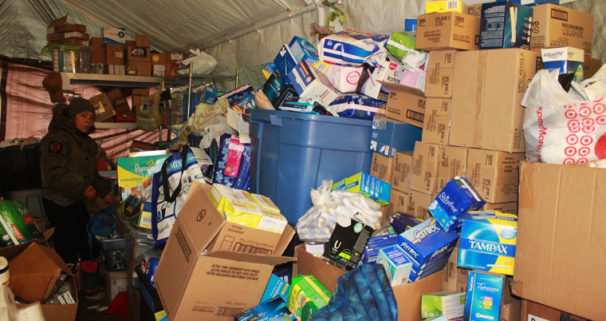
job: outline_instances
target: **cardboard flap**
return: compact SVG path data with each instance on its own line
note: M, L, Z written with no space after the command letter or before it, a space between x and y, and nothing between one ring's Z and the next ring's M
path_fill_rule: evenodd
M276 256L260 255L239 253L227 251L219 251L215 252L204 255L208 257L213 257L246 262L259 264L270 265L272 266L295 261L298 259L292 257Z
M290 243L295 234L295 231L293 227L287 224L278 243L276 247L272 253L274 255L282 255Z
M52 249L34 242L29 245L26 249L9 262L10 278L11 287L16 295L29 302L44 301L49 297L61 272L65 272L71 276L75 276L58 254Z
M416 95L420 96L424 96L424 91L420 90L420 89L403 85L381 81L379 81L383 86L387 87L390 91L392 90L396 91L405 92Z
M195 247L196 253L201 253L211 242L221 230L223 226L226 222L224 218L214 206L208 206L207 197L201 196L210 194L211 186L200 181L194 181L191 186L181 212L197 212L197 215L180 215L179 219L183 226L196 226L196 229L183 229L186 236ZM190 230L195 230L197 233L186 233Z

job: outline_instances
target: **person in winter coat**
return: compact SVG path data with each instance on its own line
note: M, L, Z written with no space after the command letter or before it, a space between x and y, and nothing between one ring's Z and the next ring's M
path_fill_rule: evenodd
M109 182L100 176L96 167L98 152L98 147L96 143L89 135L94 129L94 107L88 100L81 98L75 98L67 105L63 103L57 103L53 108L53 117L48 128L48 132L43 138L40 144L41 158L42 188L43 203L50 223L55 227L54 240L54 248L66 263L80 263L84 272L96 272L96 261L88 240L87 225L90 217L84 202L99 197L110 203L114 200Z

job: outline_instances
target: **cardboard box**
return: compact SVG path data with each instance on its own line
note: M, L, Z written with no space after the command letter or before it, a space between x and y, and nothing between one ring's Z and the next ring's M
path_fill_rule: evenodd
M422 128L425 109L425 98L423 92L419 89L397 84L382 82L382 85L389 89L389 93L386 105L385 106L385 116L406 123Z
M474 16L481 17L482 5L482 3L476 3L478 4L473 4L467 5L467 11L465 12L466 14Z
M103 37L106 44L120 44L124 45L127 39L126 34L126 30L123 28L107 27L103 27L102 30Z
M398 307L398 321L422 321L420 311L422 294L443 291L443 286L444 272L441 271L413 283L406 284L395 286L393 288ZM338 277L346 273L346 271L328 263L321 259L314 256L306 251L304 245L302 244L295 247L295 256L298 260L293 266L293 275L312 274L333 294L337 285Z
M602 60L600 59L590 57L592 56L585 55L584 58L584 78L587 79L592 77L599 69L602 65Z
M531 48L565 47L565 46L583 49L586 55L591 55L592 51L593 33L593 14L583 12L573 9L561 6L550 4L543 4L534 7L532 26L531 43Z
M136 61L129 61L127 64L126 73L129 75L146 76L150 76L152 75L151 68L152 65L148 62Z
M382 115L376 114L373 119L370 143L370 150L388 157L392 157L395 153L405 151L410 151L414 149L415 142L421 139L422 130L421 129L410 124L391 119Z
M429 194L413 190L410 190L410 195L409 206L412 210L412 212L407 213L422 219L426 219L432 216L430 214L428 211L428 207L431 202L435 197L435 194Z
M475 149L468 149L467 160L467 172L466 176L485 201L493 203L514 202L518 199L519 173L519 167L520 163L525 157L525 153L508 153L504 152Z
M339 96L334 89L326 85L327 82L320 81L320 77L323 75L317 73L310 64L303 60L295 65L287 75L287 77L282 76L286 83L289 84L286 80L288 78L295 89L301 98L306 98L319 103L328 108L329 104Z
M124 271L117 271L113 272L109 271L105 273L106 291L110 302L121 292L127 292L127 284L128 286L127 273Z
M437 172L439 160L440 145L426 143L417 141L413 153L413 164L410 185L410 189L422 192L428 194L434 193L436 191L437 181Z
M137 48L138 47L150 47L150 36L147 34L137 34L135 40Z
M287 227L282 235L275 233L263 231L227 222L208 197L211 186L195 181L190 188L187 199L174 225L170 236L162 254L154 279L161 300L170 320L191 320L195 319L214 320L233 320L233 316L259 303L272 271L273 266L291 261L291 258L275 256L282 253L295 233L291 227ZM207 254L203 255L204 250L208 250ZM255 255L257 253L269 255ZM207 291L210 287L214 291Z
M404 191L392 189L390 197L390 205L392 205L391 211L394 213L398 212L402 213L411 214L413 212L413 208L410 207L410 191L407 187Z
M504 213L518 214L518 202L493 203L488 203L488 202L479 210L491 210L498 211Z
M537 53L521 49L513 48L509 49L500 49L457 52L455 56L454 77L454 88L452 102L449 143L453 145L511 152L524 152L523 129L524 108L520 104L528 84L536 72Z
M448 49L473 50L479 49L477 45L479 34L480 17L468 15L463 13L449 12L444 13L435 13L419 15L417 21L417 28L416 49L428 51Z
M436 191L441 191L451 179L457 176L466 176L467 172L468 156L468 149L463 147L449 146L442 146L439 150L439 158L437 174L437 182Z
M125 45L115 44L107 44L105 45L106 51L106 59L105 63L108 65L124 65L125 61L124 56Z
M555 309L551 307L527 300L521 299L521 309L520 320L527 321L525 320L536 321L542 321L546 320L551 321L558 321L562 320L575 321L590 321L584 318L569 314L569 313Z
M115 112L111 103L108 97L104 92L100 94L90 98L89 101L93 106L95 110L95 121L103 121L108 119L114 116Z
M579 166L568 166L522 162L520 177L519 216L519 223L514 280L514 293L518 296L587 318L594 320L606 320L606 311L603 307L604 303L604 293L606 256L595 254L603 253L606 237L603 232L606 227L606 217L603 213L604 203L603 185L606 180L606 170Z
M399 152L394 154L393 167L392 181L391 185L393 194L393 190L404 191L408 191L409 189L411 174L413 163L413 151L408 151L404 152Z
M522 5L513 1L502 1L491 3L483 3L480 26L479 49L518 48L530 49L530 38L533 9L528 6Z
M453 250L453 252L449 258L448 262L445 269L445 273L444 286L445 290L450 291L462 292L466 291L467 281L467 275L470 270L469 269L461 268L457 266L459 247L460 240Z
M425 96L429 97L448 98L452 97L452 92L454 64L455 50L443 50L441 51L433 51L429 53L427 64L427 71L425 87Z
M432 0L425 3L425 14L436 12L457 12L461 13L462 11L464 14L467 9L465 3L461 0Z
M126 45L126 61L129 62L133 61L140 62L146 62L151 64L151 51L149 47L141 47L133 45Z
M391 184L393 180L393 165L395 161L395 157L389 157L382 155L378 153L373 153L372 163L371 164L370 175L376 177L381 180Z
M9 260L9 268L11 272L11 289L18 295L22 295L20 288L24 288L28 292L32 294L37 293L42 293L45 297L47 292L52 289L61 271L64 271L70 275L67 280L70 284L72 289L71 293L77 303L71 304L42 304L42 308L46 321L71 321L76 320L78 305L78 293L76 285L75 276L54 250L45 246L41 245L39 241L35 241L27 244L23 244L15 246L0 248L0 256L3 256ZM20 258L21 263L16 262L18 266L11 266L11 261L31 246L34 247L29 251L33 254L29 263ZM39 272L34 275L26 271L26 274L21 274L12 271L17 269L21 269L22 264L34 267ZM52 234L45 233L45 236L49 238Z
M103 42L103 38L98 38L94 37L90 39L91 53L91 63L94 64L101 63L99 64L104 64L106 63L105 54L105 45Z

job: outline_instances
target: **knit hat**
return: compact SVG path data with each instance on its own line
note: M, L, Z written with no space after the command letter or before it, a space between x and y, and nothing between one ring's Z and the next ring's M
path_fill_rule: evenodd
M67 113L68 117L72 117L81 112L88 111L92 112L94 115L95 111L93 105L87 100L83 98L77 97L72 100L68 106Z

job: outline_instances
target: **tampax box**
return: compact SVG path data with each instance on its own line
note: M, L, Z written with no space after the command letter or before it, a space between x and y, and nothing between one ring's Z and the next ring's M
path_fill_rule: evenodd
M449 319L455 318L463 316L466 295L465 292L460 292L444 291L436 293L423 294L421 301L421 313L423 318L429 318L443 316Z
M473 271L468 274L468 282L464 312L464 319L472 321L495 320L499 320L502 294L504 290L504 285L505 277L500 275L491 274L486 272Z
M392 190L404 191L408 191L410 182L413 156L413 151L407 151L405 152L400 152L394 153L394 159L392 181Z
M434 219L430 218L400 234L398 245L403 249L406 256L412 261L412 268L408 283L413 282L444 268L452 251L456 245L459 235L455 232L448 232L444 231L439 227Z
M531 7L522 5L511 1L499 1L501 2L483 3L480 26L479 49L485 49L508 48L519 48L530 49L530 41L531 25L533 14L533 10Z
M478 194L466 178L462 177L456 177L450 180L428 207L429 211L441 227L446 231L450 231L458 227L458 219L466 212L472 210L476 210L483 206L485 202Z
M520 297L547 305L591 320L606 320L606 309L604 309L604 287L606 276L603 272L606 265L606 256L602 255L606 238L603 232L606 227L606 217L603 210L605 205L604 190L603 186L606 181L606 170L581 166L567 166L538 163L522 162L520 176L518 234L513 292Z
M274 266L291 261L291 258L276 256L282 254L295 232L289 225L282 234L263 231L227 222L208 197L210 186L194 180L186 201L174 224L173 229L162 254L154 279L163 306L171 320L233 320L233 316L258 304L269 279Z
M371 164L370 175L378 178L379 179L391 184L393 180L392 181L393 173L393 165L395 158L393 157L388 157L378 153L373 153L372 163Z
M382 115L375 115L373 119L370 143L370 150L388 157L393 157L396 152L409 151L414 150L415 142L421 139L421 129L415 126L397 121L391 119Z
M480 17L454 12L446 12L444 13L434 13L419 15L417 21L417 28L416 49L428 51L449 49L472 50L478 50L477 44L479 35L479 31Z
M380 82L383 86L389 89L389 93L385 107L385 115L396 120L404 122L420 128L422 128L425 109L425 98L423 92L419 89L403 85L386 82Z
M583 50L581 49L570 47L558 47L554 48L541 48L541 56L544 69L558 69L560 74L574 73L574 81L581 82L584 77L584 64L585 58Z
M392 286L394 286L406 283L411 272L412 264L410 260L409 260L400 246L398 244L389 246L380 249L376 261L377 264L381 264L384 268Z
M520 104L528 84L536 72L537 68L537 53L517 48L468 51L460 51L455 54L454 79L454 88L452 102L449 144L457 146L470 147L511 152L524 152L523 129L524 108Z
M412 174L410 182L410 188L414 190L429 194L434 193L436 189L437 176L437 172L439 157L440 145L424 143L425 142L416 141L413 156L413 161Z
M488 202L494 203L513 202L517 201L518 197L519 177L519 169L520 163L525 157L525 153L511 153L478 149L468 149L466 171L466 176L482 198Z
M447 98L452 98L453 72L455 50L442 50L440 51L431 51L428 56L427 65L427 71L425 87L425 97Z
M290 79L290 82L301 98L307 98L317 102L326 107L334 100L338 97L338 95L333 88L328 86L320 80L321 75L316 72L310 64L303 60L294 66L284 79L287 84L286 78Z
M360 172L333 184L332 190L343 190L356 193L361 193L375 200L382 205L388 204L390 200L390 192L391 188L390 184L370 175L365 172Z
M458 266L461 267L509 275L513 275L516 250L517 232L517 216L514 214L503 213L496 211L479 211L464 214L461 218L462 222L460 243L458 259Z
M591 55L592 51L593 33L593 14L583 12L573 9L561 6L550 4L537 5L533 9L533 16L531 40L531 48L538 48L561 47L565 46L583 49L586 55Z

